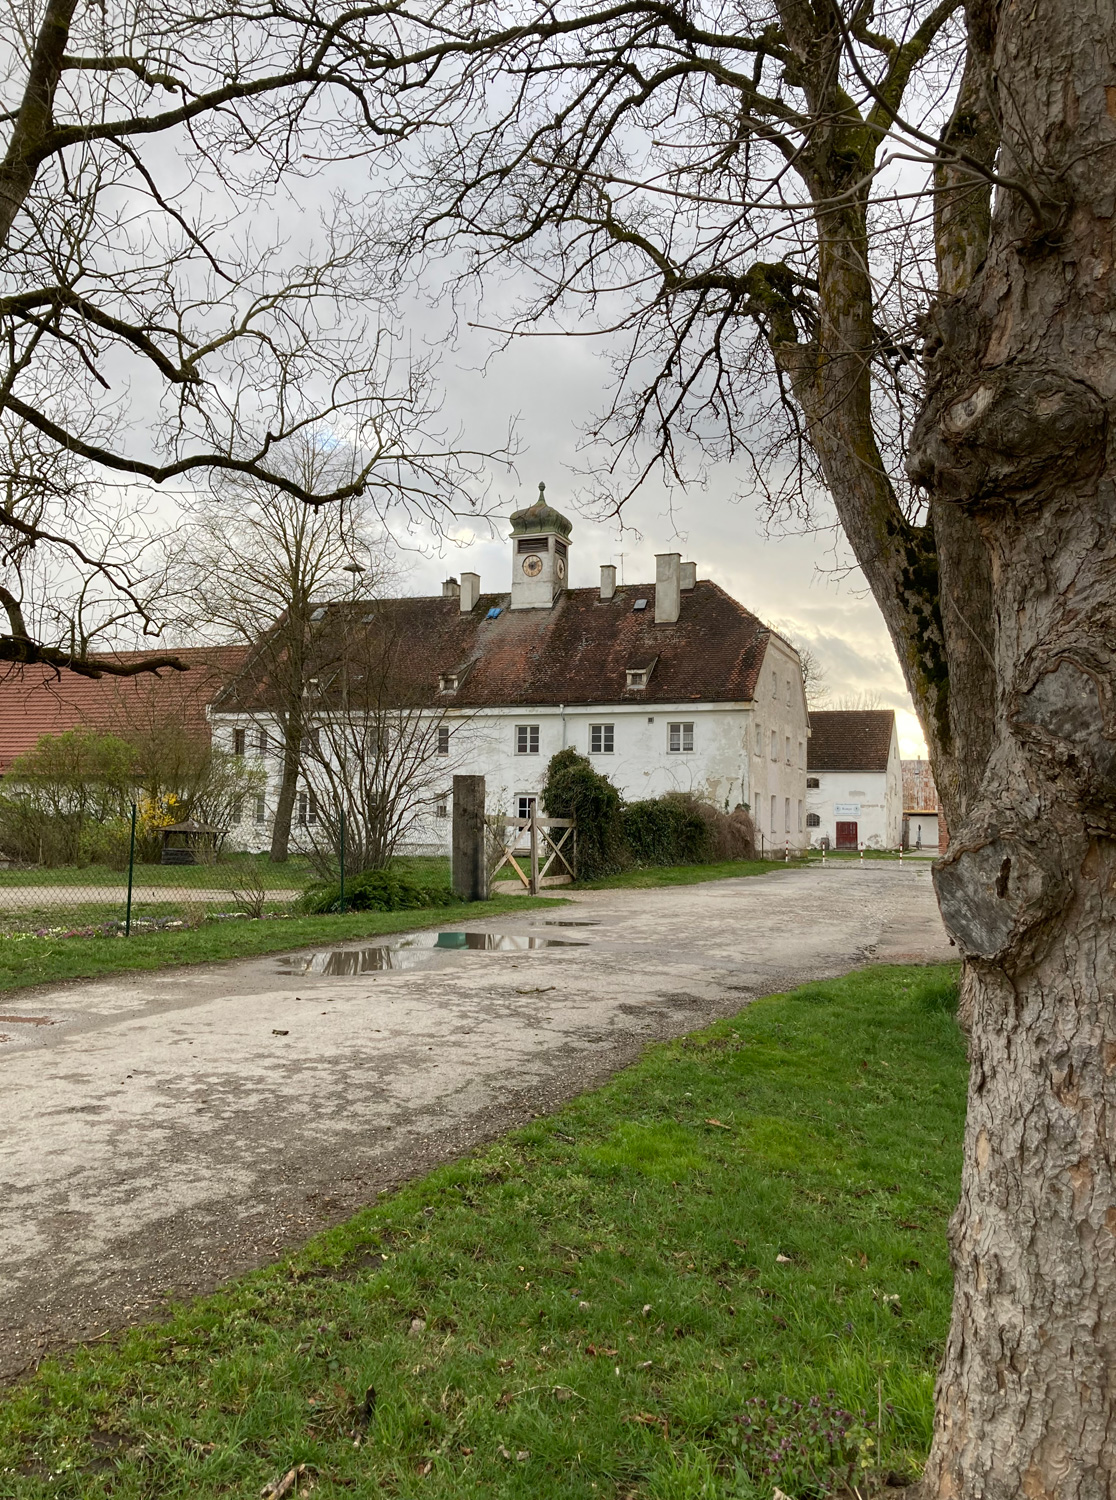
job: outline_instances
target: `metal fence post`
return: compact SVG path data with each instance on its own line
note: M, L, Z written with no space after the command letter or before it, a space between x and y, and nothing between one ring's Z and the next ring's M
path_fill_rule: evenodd
M129 855L128 880L125 931L125 936L130 936L130 932L133 892L135 843L136 833L137 807L133 802L131 810L130 848Z
M342 803L339 816L340 830L339 861L340 869L340 888L339 909L342 914L345 909L345 849L346 837L344 808Z

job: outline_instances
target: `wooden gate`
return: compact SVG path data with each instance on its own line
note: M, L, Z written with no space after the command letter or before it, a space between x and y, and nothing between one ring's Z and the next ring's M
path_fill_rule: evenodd
M508 865L518 881L533 895L544 885L551 886L569 883L576 878L576 829L572 820L537 816L533 809L529 818L504 818L500 824L502 830L498 858L490 877L490 882L495 883L501 870Z

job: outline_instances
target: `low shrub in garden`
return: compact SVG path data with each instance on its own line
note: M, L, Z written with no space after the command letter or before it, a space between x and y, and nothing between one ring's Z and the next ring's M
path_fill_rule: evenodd
M424 885L389 869L363 872L346 881L344 896L344 911L394 911L448 906L456 903L458 898L448 885ZM335 913L342 909L340 883L318 883L307 888L299 902L300 911L313 914Z

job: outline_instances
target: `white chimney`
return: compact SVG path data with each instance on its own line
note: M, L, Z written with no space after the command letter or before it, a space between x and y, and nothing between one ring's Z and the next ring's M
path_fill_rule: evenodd
M456 578L451 577L443 582L442 589L442 598L448 598L459 597L461 592L460 585Z
M601 565L600 597L601 601L611 599L615 593L617 568L612 565Z
M480 593L480 575L474 572L463 572L461 576L459 604L461 612L471 612L478 600Z
M678 620L680 611L680 575L681 555L678 553L656 554L655 623L673 623Z
M680 568L680 590L689 591L695 589L697 580L696 563L690 562L683 562Z

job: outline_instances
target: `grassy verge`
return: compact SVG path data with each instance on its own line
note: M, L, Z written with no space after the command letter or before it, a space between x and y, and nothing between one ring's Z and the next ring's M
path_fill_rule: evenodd
M276 1265L172 1315L169 1321L49 1362L0 1406L0 1491L16 1500L140 1500L248 1495L302 1463L322 1496L493 1497L510 1500L769 1500L775 1485L794 1496L914 1473L930 1439L933 1372L946 1331L951 1288L943 1230L957 1190L965 1087L964 1045L951 1015L954 969L874 969L752 1004L737 1017L678 1043L657 1046L610 1084L464 1162L440 1169Z
M652 888L705 882L731 878L766 874L800 864L800 860L792 859L788 864L781 860L744 860L702 864L645 867L623 871L617 874L593 880L576 882L574 889Z
M372 912L301 917L270 921L244 921L205 924L193 929L124 938L106 937L43 938L23 935L0 937L0 991L41 983L103 976L111 973L217 961L481 919L485 917L562 903L540 897L501 896L486 902L386 913Z

